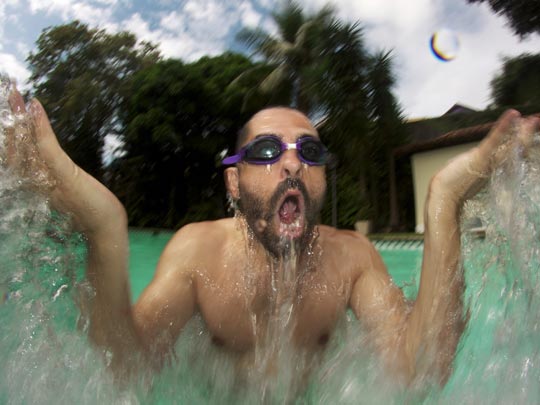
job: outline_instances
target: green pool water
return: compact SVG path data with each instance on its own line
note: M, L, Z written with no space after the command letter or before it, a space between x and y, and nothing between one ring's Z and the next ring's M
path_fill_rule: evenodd
M4 302L0 307L0 317L4 326L0 335L0 359L4 367L0 375L0 403L50 403L205 404L260 403L263 393L269 392L278 399L267 403L287 403L279 400L283 387L291 388L289 373L274 380L261 379L255 389L238 398L231 379L231 361L211 344L201 319L197 317L187 325L176 346L180 360L153 379L151 391L147 386L135 384L125 391L118 391L105 371L99 357L88 343L78 311L78 289L71 289L75 275L68 270L84 267L83 256L77 253L83 241L79 238L73 241L47 226L44 232L29 233L22 226L4 234L4 258L14 258L3 267L10 270L6 274ZM306 394L299 398L299 404L415 403L537 403L540 396L538 364L540 312L538 279L529 276L538 274L540 262L535 255L537 250L528 251L501 241L497 233L495 241L472 240L465 243L467 289L465 295L470 321L461 341L451 379L443 389L417 393L387 391L389 385L377 378L380 374L377 364L363 348L358 323L351 318L334 341ZM160 254L174 233L166 231L156 232L132 229L130 233L130 276L134 300L152 279ZM390 246L383 248L376 245L395 282L409 298L415 297L422 252L421 247L400 249ZM285 366L278 368L292 374L298 366L288 358L287 345L279 345ZM46 235L58 235L52 239Z
M174 233L166 230L155 231L136 229L131 229L129 233L130 253L129 266L132 295L134 301L138 298L143 289L149 284L153 277L155 269L162 251Z

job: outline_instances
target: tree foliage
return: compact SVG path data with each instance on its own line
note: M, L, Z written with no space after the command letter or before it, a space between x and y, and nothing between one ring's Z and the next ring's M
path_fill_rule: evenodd
M264 58L264 62L253 62L245 56L229 53L187 64L179 60L162 60L150 44L137 45L135 37L130 33L111 34L76 23L46 29L38 40L38 51L29 57L35 94L43 101L50 113L52 122L63 146L79 165L99 179L104 136L115 133L123 142L123 155L107 167L106 182L125 204L132 225L175 228L189 222L222 217L225 213L225 192L219 164L225 150L233 148L238 130L252 114L268 104L282 104L296 106L308 113L319 125L321 136L337 156L340 211L338 225L351 227L357 219L368 217L383 225L385 220L389 150L402 140L400 111L391 90L394 82L389 53L371 55L365 49L360 23L340 23L329 6L312 15L306 15L294 2L274 14L280 35L273 37L259 30L243 30L241 36ZM331 213L327 207L323 212L323 222L330 223Z
M338 207L340 211L338 217L340 226L352 226L358 219L371 219L377 229L385 227L389 220L389 182L390 168L389 164L392 150L406 141L403 129L401 111L392 91L394 79L391 69L391 58L389 53L380 53L372 56L359 53L358 35L354 33L358 28L354 24L342 27L352 42L351 46L346 46L348 54L335 58L336 63L327 70L336 77L331 81L333 89L325 94L326 102L325 119L320 128L321 135L339 159L338 176L354 180L346 187L349 191L345 194L340 191Z
M37 41L37 49L35 53L31 53L27 59L32 73L30 79L33 83L33 93L46 105L52 123L63 147L77 164L99 179L102 174L102 156L105 136L119 132L118 110L125 96L125 87L129 85L130 77L143 67L153 63L159 58L159 54L151 44L146 43L138 44L136 37L129 33L108 34L103 30L92 29L77 21L68 24L49 28L43 31Z
M505 16L508 20L510 26L514 32L522 38L534 33L540 34L540 0L466 0L470 3L488 3L491 8L496 14Z
M125 204L132 224L175 228L189 222L219 218L224 216L225 194L222 177L219 169L222 152L234 145L237 132L254 109L243 112L239 108L247 88L227 85L242 72L254 66L245 56L226 53L216 57L205 57L195 63L187 64L173 59L160 62L138 73L132 82L125 112L122 118L127 125L124 137L125 155L114 163L112 183L115 192Z
M491 89L494 107L540 106L540 54L531 54L527 53L514 57L504 59L502 69L491 81Z

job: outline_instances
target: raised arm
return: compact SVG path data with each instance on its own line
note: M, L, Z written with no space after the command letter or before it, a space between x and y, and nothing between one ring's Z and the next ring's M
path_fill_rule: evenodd
M157 352L164 353L174 342L173 338L164 340L163 336L176 337L181 327L193 312L194 307L191 281L180 273L176 254L181 247L181 243L170 244L160 262L156 276L139 301L135 311L131 307L128 271L128 244L127 217L123 206L108 189L74 163L59 145L43 107L36 99L31 102L27 111L21 95L14 89L9 100L12 111L16 114L27 112L30 119L25 125L16 126L8 132L6 140L6 161L13 171L26 179L30 186L43 193L49 198L52 208L67 214L72 218L75 228L86 236L88 251L86 276L93 288L93 294L83 306L90 321L90 337L94 343L113 354L112 365L115 370L135 370L141 359L156 364Z
M531 143L533 134L540 126L538 118L522 119L516 111L508 111L503 115L480 145L455 158L431 180L425 210L424 253L419 291L414 305L408 308L400 293L390 285L384 271L369 271L357 281L353 293L351 304L356 313L364 317L372 313L382 314L379 319L372 318L368 326L375 331L375 339L386 336L377 345L388 362L395 365L408 382L426 377L444 383L450 374L455 351L465 324L462 300L464 284L460 250L460 215L464 202L478 191L486 182L495 167L499 166L514 148L525 150ZM373 267L381 267L375 260Z
M204 237L196 224L185 226L177 232L167 245L161 256L152 282L147 286L134 306L135 325L145 347L149 348L157 362L158 367L165 357L169 355L185 323L193 316L196 307L195 290L192 270L194 266L186 265L191 262L190 257L196 249L196 240L200 237Z
M53 208L69 215L72 219L77 230L83 233L87 240L88 253L87 262L87 277L91 284L95 294L85 306L89 310L90 328L90 337L97 344L113 353L113 365L124 363L134 351L140 351L141 347L138 337L134 330L130 302L130 291L128 277L128 241L126 213L122 205L109 190L75 164L61 148L51 127L47 116L42 106L37 100L33 100L26 109L21 95L14 89L9 99L10 107L15 114L26 113L29 118L25 125L20 125L8 132L6 141L7 161L14 171L23 176L37 176L41 181L31 185L45 194Z

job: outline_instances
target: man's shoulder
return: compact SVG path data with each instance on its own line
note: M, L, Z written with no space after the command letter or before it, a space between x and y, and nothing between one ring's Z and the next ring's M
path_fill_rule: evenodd
M182 244L187 243L193 247L199 245L207 245L215 243L223 244L226 240L235 231L234 221L233 217L211 221L206 221L191 223L184 226L177 231L171 240L171 243L176 244Z
M222 219L222 220L198 222L189 224L182 227L175 233L166 246L160 257L158 268L158 273L161 271L179 270L183 275L186 271L189 273L195 269L206 268L221 256L225 248L231 241L235 228L233 219Z
M356 231L350 230L338 229L330 226L324 225L319 225L319 233L322 239L329 243L335 243L369 247L373 246L368 238L364 235Z
M327 226L322 226L319 230L323 246L323 250L327 251L330 257L346 269L350 264L354 270L371 272L373 270L386 272L386 268L378 251L368 237L356 231L350 230L342 230ZM356 273L357 276L362 273Z

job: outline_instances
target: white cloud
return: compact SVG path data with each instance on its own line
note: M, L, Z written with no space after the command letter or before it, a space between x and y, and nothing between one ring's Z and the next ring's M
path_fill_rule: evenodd
M139 39L149 41L154 41L159 38L159 35L154 33L150 30L149 23L144 20L139 13L134 13L129 19L122 22L121 25L122 28L135 34Z
M0 4L0 41L2 41L4 37L4 30L5 22L7 17L6 14L6 5L4 4ZM0 51L3 48L1 42L0 43Z
M24 89L28 80L30 76L30 72L26 69L25 65L18 60L14 55L6 53L0 53L0 73L10 75L8 76L16 80L16 82L20 84L20 88Z
M94 0L94 2L101 5L110 6L114 6L118 4L119 2L119 0Z
M81 2L77 2L72 5L72 9L70 11L70 18L76 19L81 21L91 26L102 26L103 24L112 20L113 9L109 7L95 7L87 3Z
M223 4L212 0L188 0L184 7L183 11L187 14L188 18L199 20L213 21L215 20L224 14L224 9Z
M183 15L175 11L167 14L161 18L160 23L161 27L168 31L177 32L185 31L187 27L186 26L185 19Z
M408 1L376 0L357 0L353 1L347 0L302 0L301 3L304 8L310 12L314 12L320 9L328 3L334 6L337 12L338 17L346 21L359 21L370 24L368 25L389 24L408 31L430 19L432 15L432 0L414 0Z
M240 17L238 9L226 8L223 3L216 0L193 1L189 0L182 9L162 16L159 29L147 32L148 38L155 37L154 42L159 44L161 50L167 56L179 57L188 61L193 61L204 55L215 55L224 51L227 47L226 38L232 26L238 23Z
M96 0L92 1L78 0L29 0L30 10L33 14L44 13L48 16L59 16L64 22L76 19L91 26L97 26L102 27L105 25L111 25L114 8L118 3L118 0Z
M228 32L232 24L239 20L238 12L236 8L229 10L224 7L224 3L218 0L189 0L184 7L183 11L185 14L185 20L190 32L196 37L202 40L208 39L219 40L223 38Z
M67 20L69 18L69 14L72 7L75 2L74 0L29 0L29 4L31 13L35 14L43 12L49 16L53 14L59 14L63 20Z
M212 48L212 44L205 44L198 41L191 33L187 33L182 23L182 18L177 19L172 15L162 20L163 28L151 29L150 24L142 18L141 14L135 13L127 20L122 23L122 28L135 34L137 38L157 44L162 54L168 57L175 57L190 61L194 60L206 54L215 54L216 47Z
M404 63L403 76L398 89L400 100L408 115L416 117L421 116L434 116L442 114L456 102L462 103L478 109L484 109L491 101L490 82L502 65L502 56L516 56L526 51L537 52L540 47L540 40L539 36L531 37L528 41L519 42L506 25L504 19L493 15L486 7L471 10L476 13L477 24L483 28L478 31L460 33L460 50L456 59L450 62L441 62L434 58L427 50L422 53L415 50L404 48L400 55Z
M22 41L18 41L16 45L17 52L22 55L28 55L30 51L28 44Z
M246 0L241 3L239 9L241 16L241 20L242 26L247 27L254 27L258 26L262 18L261 14L255 11L250 1Z

